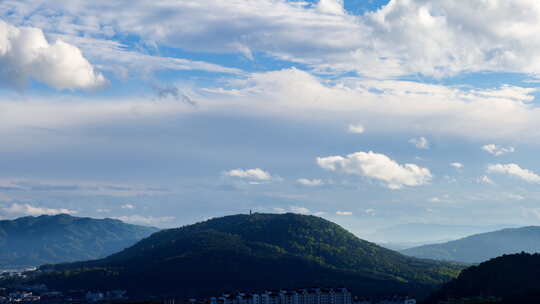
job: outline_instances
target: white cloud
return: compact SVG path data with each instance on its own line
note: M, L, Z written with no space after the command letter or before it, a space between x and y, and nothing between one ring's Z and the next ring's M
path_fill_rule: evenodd
M135 206L131 204L125 204L120 207L123 209L135 209Z
M2 210L7 213L17 215L28 215L32 216L43 215L71 214L77 213L77 211L72 210L64 208L59 208L57 209L53 208L41 207L33 206L29 204L22 204L14 203L7 207L3 207Z
M112 211L109 209L103 208L99 208L95 210L97 211L95 212L102 213L108 213Z
M540 183L540 176L532 171L521 168L519 165L512 163L508 164L499 164L489 165L487 169L488 173L496 173L505 174L516 177L530 183Z
M84 50L85 54L95 62L99 64L100 69L114 72L118 76L122 78L126 78L130 76L140 76L147 77L149 73L159 70L175 70L179 71L192 70L197 70L217 73L236 74L244 74L241 70L227 67L202 61L197 61L173 57L166 57L141 53L134 50L128 50L127 46L115 41L96 38L82 37L76 37L69 35L51 35L66 41Z
M321 211L314 212L311 210L305 207L301 206L290 206L287 208L283 208L279 207L273 208L274 211L281 214L289 212L298 214L309 215L321 216L325 214L325 212L321 212Z
M479 183L489 184L493 185L494 183L492 179L485 175L483 176L478 178L477 181Z
M252 74L247 78L233 81L230 88L206 89L196 90L193 94L199 106L195 108L180 102L127 99L83 100L73 97L66 100L35 99L23 102L6 99L1 100L3 116L0 130L23 132L21 127L62 128L82 126L97 123L131 123L145 119L152 119L192 113L232 113L236 115L259 115L263 112L276 116L298 119L325 120L330 123L340 120L360 119L369 125L372 132L391 132L397 130L423 131L429 129L432 133L486 139L515 138L534 139L540 137L540 133L535 126L540 123L540 110L529 102L535 89L512 87L516 94L520 96L518 100L482 95L482 91L476 91L403 81L376 81L351 78L330 82L321 80L308 73L293 69L273 72ZM332 113L333 120L328 121L328 113ZM40 144L35 141L28 141L32 145Z
M365 131L365 129L363 125L359 124L352 124L348 126L348 132L350 133L359 134L363 134Z
M429 149L430 147L429 141L424 137L419 137L417 138L413 138L409 140L409 143L413 144L416 148L421 149Z
M192 51L251 54L260 52L283 59L308 64L319 70L350 70L376 77L414 74L419 73L441 77L462 72L489 71L520 72L534 74L540 72L539 48L540 40L536 34L540 23L540 4L533 0L505 1L466 1L457 6L455 0L428 1L424 0L392 0L376 11L356 17L346 13L341 0L322 0L314 5L282 0L234 1L215 1L207 5L199 5L199 0L165 1L149 7L146 1L132 1L129 6L105 0L71 0L68 5L61 1L47 1L47 9L41 9L33 0L5 0L0 3L0 12L5 12L4 17L17 24L25 23L46 28L49 32L88 37L140 36L143 43L181 48Z
M371 208L364 210L364 213L370 216L375 216L376 214L376 210Z
M269 181L272 179L272 175L269 173L259 168L254 168L256 169L235 169L227 171L223 174L226 176L238 178L245 179L260 181Z
M435 197L430 198L429 201L435 203L448 202L452 201L450 199L450 195L446 194L443 194L443 195Z
M310 187L314 187L321 186L325 184L321 179L311 179L300 178L302 179L297 179L297 183L298 183L304 186Z
M482 148L483 150L495 156L501 156L508 153L511 153L515 152L515 148L513 147L503 147L493 144L483 145Z
M199 93L206 95L207 101L216 106L213 110L255 114L263 112L297 119L328 120L330 112L332 118L342 120L357 120L369 125L371 132L386 132L405 129L414 132L424 132L429 129L431 134L455 135L479 139L520 138L539 138L540 132L535 127L540 121L540 110L531 103L537 89L511 86L503 86L496 89L474 90L463 87L450 87L406 81L344 78L333 81L320 79L309 73L294 68L278 71L250 74L248 77L231 81L227 89L222 88L204 89Z
M0 97L0 104L2 108L2 124L0 124L0 131L7 131L8 135L16 131L20 132L29 127L38 128L63 129L71 131L75 128L80 128L94 123L103 124L126 124L154 119L158 117L162 118L192 112L193 107L182 102L170 101L165 101L156 102L152 100L124 99L108 99L100 100L90 99L84 100L74 97L65 99L59 98L44 99L34 98L23 102ZM27 144L33 144L30 140Z
M277 213L278 213L282 214L287 212L287 210L283 208L275 207L277 208L273 208L273 210Z
M107 82L103 75L95 71L93 66L84 58L80 50L76 47L61 40L49 43L40 29L28 27L16 27L0 20L0 84L22 88L31 78L44 83L57 89L92 89L104 86Z
M343 15L345 12L343 5L343 0L319 0L319 1L316 7L320 12L325 13L337 15Z
M389 189L400 189L406 186L417 186L427 184L433 179L429 169L420 167L414 164L409 164L401 165L383 154L371 152L358 152L350 154L345 157L340 156L318 157L317 162L321 168L332 171L340 171L349 174L363 176L384 181Z
M151 225L158 225L167 223L171 222L175 220L175 217L171 216L157 217L149 216L135 215L131 215L129 216L122 216L112 217L112 218L120 220L124 222L136 224Z
M336 211L336 214L339 215L343 215L347 216L348 215L352 215L353 213L349 211Z
M142 185L118 184L90 181L70 181L48 180L11 179L0 179L0 187L4 187L4 191L14 190L20 193L29 192L45 192L67 194L73 194L85 196L105 195L119 197L128 197L146 195L158 195L170 192L165 189Z
M507 196L509 199L514 200L521 201L519 200L524 200L525 198L524 196L517 194L508 193Z
M312 212L307 208L299 206L290 206L289 208L291 212L301 214L309 214Z
M461 169L465 166L461 163L457 162L452 162L454 163L449 164L453 167L457 169Z

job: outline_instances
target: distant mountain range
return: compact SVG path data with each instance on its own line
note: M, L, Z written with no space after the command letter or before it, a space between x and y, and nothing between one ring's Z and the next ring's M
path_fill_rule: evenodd
M293 288L311 286L348 286L354 293L365 295L382 295L398 293L409 293L415 295L426 295L438 286L456 276L462 267L454 264L412 258L360 239L336 224L318 217L293 214L255 214L222 217L176 229L161 230L131 247L106 258L93 261L45 266L40 268L43 273L33 280L37 283L45 283L51 288L60 290L81 288L108 290L118 288L128 290L131 295L173 295L186 297L215 295L227 291L243 290L254 291L272 288Z
M515 228L515 226L503 225L488 225L484 226L472 225L448 225L420 223L409 223L407 224L401 224L379 229L372 233L368 234L362 236L366 239L374 241L380 244L394 248L405 247L409 248L421 245L444 242L461 238L471 235L481 233L493 231L508 228Z
M512 228L478 234L452 241L440 244L425 245L402 250L401 252L407 255L422 258L470 263L479 263L504 254L509 254L523 252L527 252L531 253L540 252L540 227L536 226L528 226L530 227Z
M426 302L435 304L450 298L457 299L469 298L469 302L461 301L463 302L455 301L451 303L493 303L516 304L535 304L540 303L540 254L533 254L522 253L511 255L505 255L466 269L460 274L458 278L447 283ZM491 297L491 301L499 300L496 302L489 302ZM471 300L477 297L476 301Z
M65 214L53 216L24 217L13 220L0 220L0 269L42 265L46 263L55 263L88 260L104 257L128 247L157 231L157 228L147 227L128 224L112 219L98 219L74 217Z

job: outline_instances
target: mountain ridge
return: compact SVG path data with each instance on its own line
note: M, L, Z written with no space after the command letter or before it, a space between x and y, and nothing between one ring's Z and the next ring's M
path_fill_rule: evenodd
M401 250L400 252L407 255L422 258L451 261L474 264L479 263L504 254L510 254L522 252L530 252L528 253L540 252L540 226L526 226L517 228L507 228L490 232L476 234L460 239L438 244L425 245Z
M0 220L0 268L37 266L48 263L73 262L79 260L87 260L104 257L130 246L141 239L157 231L157 228L128 224L116 219L98 219L86 217L76 217L66 214L53 215L28 216L10 220Z
M454 277L461 268L457 265L411 258L358 238L337 224L318 217L294 214L258 214L249 215L235 215L217 218L179 228L163 230L122 251L100 260L47 266L40 269L48 273L40 277L40 281L54 287L75 288L86 286L123 288L135 292L143 293L142 286L151 294L172 292L182 296L206 296L229 290L277 288L293 288L317 285L325 286L350 285L353 290L374 294L391 292L426 294L436 286Z
M446 283L425 302L428 303L438 303L447 299L462 299L466 298L470 299L477 298L476 302L454 302L457 303L488 303L489 298L498 300L502 304L535 304L539 302L540 296L540 254L519 253L517 254L503 255L463 270L458 277Z

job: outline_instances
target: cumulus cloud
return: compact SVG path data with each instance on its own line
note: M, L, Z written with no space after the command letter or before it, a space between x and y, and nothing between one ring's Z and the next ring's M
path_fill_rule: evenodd
M14 203L9 206L1 208L3 211L7 213L20 216L21 215L28 215L32 216L43 215L71 214L77 213L77 211L64 208L57 208L59 209L43 207L35 206L28 204L22 204Z
M465 166L462 163L458 162L452 162L454 163L449 164L453 167L457 169L461 169Z
M120 220L124 222L136 224L151 225L160 225L164 224L169 223L175 220L175 217L171 216L157 217L149 216L135 215L131 215L129 216L122 216L112 217L112 218Z
M120 207L123 209L135 209L135 206L131 204L125 204Z
M424 137L419 137L417 138L413 138L409 140L409 143L413 144L416 148L421 149L429 149L430 147L429 141Z
M359 124L352 124L348 126L348 132L350 133L359 134L363 134L365 131L365 129L363 125Z
M319 179L313 179L299 178L301 179L297 179L297 183L298 183L304 186L310 187L314 187L321 186L325 184L323 180Z
M271 174L259 168L254 168L256 169L235 169L224 172L225 176L243 179L259 181L269 181L273 178Z
M349 211L336 211L336 214L339 215L352 215L353 213Z
M0 20L0 84L21 88L31 79L37 80L57 89L91 89L98 88L106 84L106 80L103 75L95 71L93 66L84 57L81 51L76 47L61 40L49 43L41 29L29 27L16 27Z
M357 175L384 181L389 189L400 189L406 186L417 186L426 184L430 182L432 178L431 173L429 169L420 167L414 164L409 164L401 165L388 157L387 155L371 152L357 152L344 157L340 156L318 157L316 162L321 168L332 171L338 171L348 174Z
M540 183L540 176L532 171L521 168L519 165L512 163L508 164L497 164L489 165L487 169L488 173L496 173L509 175L523 180L530 183Z
M493 144L490 144L482 146L482 149L490 154L494 155L495 156L501 156L508 153L512 153L515 152L515 148L510 146L508 147L503 147Z

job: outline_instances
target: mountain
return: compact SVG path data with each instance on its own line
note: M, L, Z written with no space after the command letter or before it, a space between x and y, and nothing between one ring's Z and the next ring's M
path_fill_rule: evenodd
M132 225L113 219L102 219L82 218L64 214L52 216L45 215L37 217L24 217L13 220L0 220L0 269L13 268L31 266L36 266L47 263L73 262L74 261L95 259L104 257L130 246L158 230L156 228Z
M404 254L416 257L440 260L455 261L465 263L479 263L501 255L522 252L522 251L531 253L540 252L540 227L533 226L518 228L512 228L474 235L460 239L440 244L426 245L407 249L400 251Z
M505 255L466 269L455 279L447 283L437 292L431 297L428 303L434 303L451 298L457 299L481 297L485 298L494 297L501 301L497 303L514 304L524 304L533 303L535 304L540 302L540 255L536 254L520 253L521 254ZM486 300L473 303L488 303Z
M414 244L408 248L416 246L436 243L440 243L465 237L470 235L508 228L516 228L506 225L489 225L485 226L471 225L449 225L420 223L408 223L395 225L379 229L372 233L364 235L364 239L372 240L382 244L405 244L403 245Z
M426 294L438 285L457 275L461 266L445 263L411 258L360 239L336 224L318 217L294 214L255 214L222 217L175 229L163 230L118 253L96 261L45 266L39 270L45 273L36 279L36 283L44 283L55 289L79 288L108 290L116 288L126 289L133 295L174 295L186 297L215 295L221 292L237 290L262 290L272 288L294 288L318 285L325 286L349 286L354 292L370 295L411 292L417 295Z

